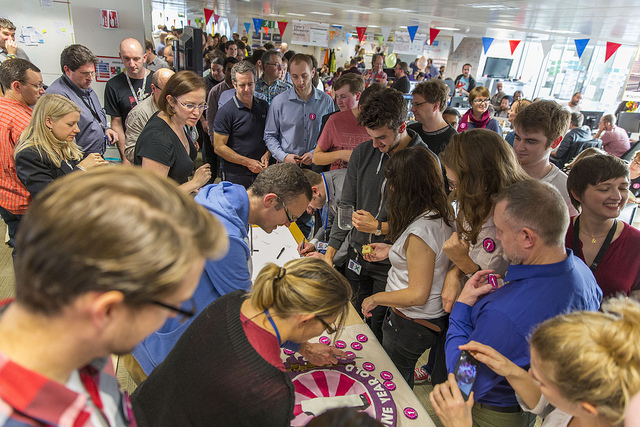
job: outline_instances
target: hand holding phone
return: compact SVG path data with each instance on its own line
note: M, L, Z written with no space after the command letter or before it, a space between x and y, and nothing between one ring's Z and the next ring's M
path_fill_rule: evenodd
M455 379L465 401L468 399L476 379L479 362L467 351L463 350L461 353L455 368L454 373Z

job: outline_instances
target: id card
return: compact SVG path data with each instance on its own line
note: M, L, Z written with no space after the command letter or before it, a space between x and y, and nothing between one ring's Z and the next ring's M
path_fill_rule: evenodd
M350 259L348 265L348 269L358 275L362 274L361 273L362 266L356 261L352 259Z
M323 254L327 252L326 251L328 247L328 242L324 241L319 241L317 244L317 251Z

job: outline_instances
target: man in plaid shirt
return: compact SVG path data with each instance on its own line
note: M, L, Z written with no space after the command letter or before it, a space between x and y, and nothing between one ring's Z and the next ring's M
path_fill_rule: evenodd
M43 80L39 69L30 62L24 59L17 58L4 61L0 66L0 82L5 90L5 97L0 97L0 215L8 227L9 241L9 246L14 247L16 231L22 216L25 212L30 201L30 194L17 176L14 155L14 150L23 131L29 123L32 112L32 107L45 92L42 84Z
M22 221L16 240L17 253L15 258L16 294L15 301L3 304L0 310L0 426L136 426L127 396L120 393L109 354L127 354L146 336L157 329L171 316L191 317L196 310L189 302L197 285L206 259L217 256L229 244L224 229L216 219L168 181L142 169L113 167L86 172L76 172L55 181L35 199Z

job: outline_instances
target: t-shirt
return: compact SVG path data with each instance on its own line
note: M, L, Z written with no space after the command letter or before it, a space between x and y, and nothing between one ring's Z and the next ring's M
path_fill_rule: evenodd
M351 110L332 113L322 131L318 140L318 146L321 150L326 152L342 150L352 150L361 143L371 139L365 128L357 124L357 119ZM342 169L347 167L348 163L342 160L337 160L331 164L331 170Z
M135 148L134 160L134 164L138 165L142 165L142 159L147 158L153 160L169 167L168 177L175 180L180 184L187 182L190 175L193 171L194 167L194 161L197 155L197 152L192 140L186 131L185 134L189 143L189 152L188 154L179 138L170 126L156 113L151 118L138 138Z
M411 85L409 80L407 76L403 76L395 81L392 86L392 88L397 90L403 93L403 94L407 94L409 93L411 89Z
M640 177L630 180L630 184L629 188L632 193L636 197L640 196Z
M106 113L114 117L121 117L124 129L126 130L125 123L128 114L135 105L139 102L151 95L151 83L153 72L151 71L146 77L146 81L144 89L142 88L144 79L136 79L130 78L131 84L133 88L133 93L129 86L127 79L126 71L113 77L106 83L104 99Z
M626 130L617 126L613 126L611 130L606 132L601 135L602 144L602 148L608 153L615 156L620 157L626 153L630 148L630 141Z
M276 336L255 324L253 320L248 319L244 314L240 313L240 319L242 323L243 329L252 347L259 353L261 357L274 366L283 371L286 371L282 360L280 356L281 350Z
M444 242L451 236L453 231L451 227L447 226L441 218L431 219L432 213L426 212L411 223L403 232L394 243L389 253L389 259L392 265L391 269L389 270L386 291L394 291L409 288L409 279L406 252L404 248L406 241L411 234L424 241L436 254L434 273L429 297L425 305L402 308L397 309L410 318L435 319L443 316L447 313L443 310L441 294L445 276L450 267L451 263L442 249Z
M552 185L559 191L568 207L570 217L576 216L578 213L574 206L572 204L568 192L566 184L567 182L567 175L563 172L557 167L551 163L552 168L548 174L544 176L541 180L548 183Z
M626 296L632 291L640 289L640 256L638 256L638 248L640 248L640 231L619 220L618 227L622 224L624 228L618 238L610 243L602 260L594 272L595 279L602 290L604 299L622 292ZM573 233L574 221L571 220L565 239L566 247L572 249L575 255L584 261L582 249L584 245L580 241L580 248L573 248Z
M252 108L247 108L235 95L231 100L220 108L216 115L214 126L215 133L228 136L227 146L238 154L259 161L266 151L266 145L263 138L265 125L269 104L264 100L254 97ZM247 167L221 159L223 172L239 175L254 175Z
M433 132L428 132L424 131L421 123L416 122L409 125L408 128L416 132L428 146L430 150L439 155L444 149L452 136L458 133L457 131L449 125Z

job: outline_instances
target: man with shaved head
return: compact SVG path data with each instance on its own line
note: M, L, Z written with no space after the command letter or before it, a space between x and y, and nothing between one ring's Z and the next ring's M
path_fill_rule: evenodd
M125 66L125 72L111 78L106 84L104 97L106 113L111 116L111 127L118 133L117 146L124 164L131 164L124 155L125 141L125 125L128 114L137 104L141 102L151 94L152 72L143 67L147 56L143 47L137 39L128 38L121 41L119 55Z
M158 104L162 90L170 78L175 72L168 68L162 68L153 73L151 81L152 96L148 97L133 108L128 115L125 123L126 127L126 142L124 151L126 159L133 164L135 146L136 142L140 134L153 114L159 111Z

